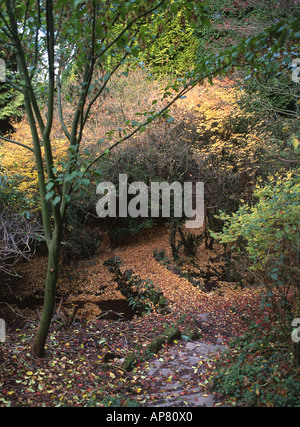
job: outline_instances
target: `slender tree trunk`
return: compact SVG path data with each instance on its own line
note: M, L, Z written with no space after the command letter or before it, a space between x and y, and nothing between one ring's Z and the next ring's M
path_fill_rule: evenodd
M61 235L61 227L57 227L53 234L53 238L50 245L48 253L48 265L44 298L44 304L39 326L38 327L33 343L32 348L33 353L38 357L43 357L45 352L45 345L54 311L55 304L56 286L58 278Z

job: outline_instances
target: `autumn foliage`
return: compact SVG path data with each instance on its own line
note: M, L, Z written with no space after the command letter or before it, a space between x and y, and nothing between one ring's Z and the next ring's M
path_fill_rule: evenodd
M289 193L286 200L282 190L297 189L292 171L285 175L283 165L278 160L280 146L274 142L272 128L266 126L265 119L255 112L247 110L242 101L247 95L232 77L197 87L169 111L174 120L155 123L103 159L101 175L96 179L115 180L119 173L128 172L131 180L197 180L205 182L206 206L206 226L191 237L193 245L192 254L187 255L185 248L174 234L174 245L179 249L175 260L170 245L170 233L168 227L154 228L148 223L143 227L122 224L123 237L113 253L125 262L118 288L106 263L112 257L104 231L116 231L116 223L109 224L99 223L94 217L95 197L93 185L78 193L67 218L67 232L63 243L62 258L63 269L58 285L58 295L68 315L77 304L77 321L91 321L91 330L105 324L106 331L97 348L81 340L81 325L74 328L75 337L66 341L66 348L78 352L81 359L77 369L78 377L92 364L101 370L104 358L108 357L106 343L121 356L133 355L133 368L142 373L142 367L135 365L148 359L142 350L137 349L141 339L146 350L151 343L146 336L156 337L149 325L161 332L162 326L167 320L169 326L178 325L183 336L188 336L188 329L200 313L210 312L213 316L208 326L196 330L203 338L213 341L219 338L226 342L231 337L255 327L264 329L266 335L271 332L271 322L277 325L276 310L283 314L282 301L290 302L298 292L291 282L298 275L294 261L297 251L297 206L288 202L294 193ZM160 86L147 80L141 73L131 75L127 81L122 74L111 89L120 96L108 97L98 109L106 120L99 120L99 114L91 115L84 136L82 162L90 153L97 154L118 131L121 135L129 120L134 120L136 110L145 90L150 94L148 109L161 95ZM31 207L36 213L37 177L32 153L15 145L3 143L0 147L1 165L3 172L30 201ZM243 388L247 401L257 403L261 397L253 386L252 370L259 372L256 356L248 357L250 374L241 377L239 359L228 379L222 366L215 375L211 372L211 382L220 393L232 393L232 402L238 401L238 393ZM126 332L131 348L122 345L120 336L114 341L114 333L106 320L105 304L107 300L125 304L125 286L130 304L136 313L148 311L153 313L150 317L133 320L135 327L138 323L140 336ZM119 364L113 364L106 373L101 371L88 379L86 386L79 378L67 379L80 390L86 406L92 397L97 403L111 399L106 392L94 392L91 383L107 379L121 389L129 383L133 387L132 396L145 385L143 381L132 378L125 380ZM38 258L19 268L28 286L26 294L31 293L41 297L45 268ZM37 380L38 376L27 370L21 380L27 397L34 389L33 403L41 394L48 403L51 381ZM56 165L59 171L68 153L68 145L59 130L57 116L52 138ZM14 140L31 146L30 132L28 122L24 119L15 125ZM159 314L149 299L150 294L168 303L167 317ZM58 404L73 401L70 393L57 386L53 400ZM274 406L275 399L271 394L261 400L268 406ZM56 358L48 371L55 377L55 364L64 370ZM90 345L91 360L85 359L85 345ZM16 295L23 296L24 290L19 283L16 288ZM64 323L62 312L55 317L56 324ZM268 352L271 347L266 337L263 343ZM287 255L285 262L279 266L277 261ZM153 252L161 255L159 263L153 256ZM37 278L32 278L31 265L35 269ZM116 123L122 123L123 127L114 131ZM154 292L153 284L159 285L159 292ZM253 343L247 335L246 340L250 348ZM271 199L274 191L278 193L278 199ZM259 285L252 277L253 272L259 279ZM70 102L65 108L72 114ZM98 146L99 135L103 135L103 140ZM66 359L66 366L72 363L71 359ZM287 128L287 138L293 137ZM295 272L286 280L291 269ZM134 286L128 292L128 283ZM294 305L291 313L296 313Z

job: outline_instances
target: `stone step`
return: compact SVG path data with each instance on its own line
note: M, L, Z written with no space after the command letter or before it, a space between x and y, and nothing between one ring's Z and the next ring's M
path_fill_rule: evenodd
M205 373L205 366L204 362L217 352L226 351L226 347L219 345L215 345L197 341L189 341L184 344L172 349L172 358L164 357L157 359L150 363L143 373L145 377L145 381L152 381L151 387L146 388L152 390L147 394L137 396L137 400L144 406L149 407L213 407L216 402L214 395L201 391L197 388L191 386L195 376L201 377L201 374ZM156 386L159 390L155 390ZM158 380L157 384L154 382Z

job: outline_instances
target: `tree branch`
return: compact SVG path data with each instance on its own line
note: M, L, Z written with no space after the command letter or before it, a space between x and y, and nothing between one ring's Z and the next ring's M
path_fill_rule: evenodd
M64 121L63 114L62 104L61 87L61 79L60 70L58 71L57 82L57 86L58 104L59 118L61 126L68 140L71 142L71 136Z
M94 161L90 163L86 169L87 171L96 163L102 158L107 155L107 151L111 151L112 150L119 145L132 137L144 127L147 126L155 119L162 116L175 102L194 88L200 81L204 81L206 78L213 77L219 74L226 68L227 68L227 64L225 64L203 76L198 76L193 79L187 84L184 87L166 106L157 113L155 113L153 120L149 121L149 118L143 123L138 126L128 135L124 137L117 141L97 157Z
M83 122L84 127L88 119L89 114L93 105L96 101L101 95L105 89L112 77L123 64L125 60L130 53L128 50L124 55L123 57L117 64L109 75L108 77L96 94L92 99L89 104L86 110L85 115ZM139 24L139 25L136 31L135 31L133 39L130 44L129 48L131 48L139 31L142 24Z
M9 25L9 24L5 18L2 12L0 10L0 16L7 28L9 32L9 33L2 27L1 29L8 37L8 38L12 39L13 37L13 32L10 26ZM8 34L10 33L10 35Z
M47 30L46 32L48 60L49 79L48 102L48 113L47 111L48 118L46 126L44 130L44 137L49 138L52 126L53 121L54 101L55 79L54 65L55 61L54 46L54 28L53 11L53 7L52 0L46 0L46 12ZM51 152L51 146L50 149Z
M0 135L0 139L1 139L5 141L22 147L32 152L33 153L35 153L34 149L24 144L8 138L1 136Z
M112 150L116 147L123 142L124 142L132 137L138 132L140 131L140 129L150 124L149 119L146 119L148 120L141 124L137 127L128 135L122 138L113 144L106 150L100 155L87 167L87 171L96 163L103 157L107 154L107 151L111 151ZM168 110L178 99L192 89L197 83L194 84L194 85L188 88L184 88L172 101L168 103L169 104L157 113L155 114L156 118L162 116L162 114Z
M162 1L151 9L148 10L143 13L128 23L124 30L123 29L114 40L104 49L94 58L98 59L106 52L115 44L120 40L123 35L137 22L144 17L149 15L162 6L166 1L167 0L162 0Z

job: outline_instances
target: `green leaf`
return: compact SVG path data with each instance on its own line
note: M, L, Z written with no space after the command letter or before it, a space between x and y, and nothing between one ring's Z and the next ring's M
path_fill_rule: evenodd
M80 4L84 3L85 0L73 0L73 4L75 8L79 6Z
M86 178L82 178L81 180L80 178L79 184L83 186L88 187L90 184L90 180Z
M56 196L52 203L53 205L54 206L55 206L60 203L61 199L62 198L58 195L59 196Z
M272 273L274 274L270 274L272 275L270 276L272 280L273 280L277 281L278 279L278 274L276 273Z
M49 192L54 186L54 182L49 182L46 186L46 190Z
M64 195L65 202L68 204L69 202L70 204L71 198L69 195Z
M299 139L294 136L293 135L292 143L295 150L299 147L300 143Z
M65 176L64 180L66 181L64 182L68 182L70 181L75 177L71 174L68 174L68 172Z
M118 48L123 49L124 49L125 45L126 47L127 41L126 37L122 36L122 37L118 39L116 43Z
M45 200L48 201L54 196L55 192L53 190L49 192L48 192L45 197Z
M98 178L101 178L102 176L102 172L99 170L94 170L93 173L94 176Z
M75 154L78 148L78 146L76 145L71 145L68 149L69 152L73 154Z

